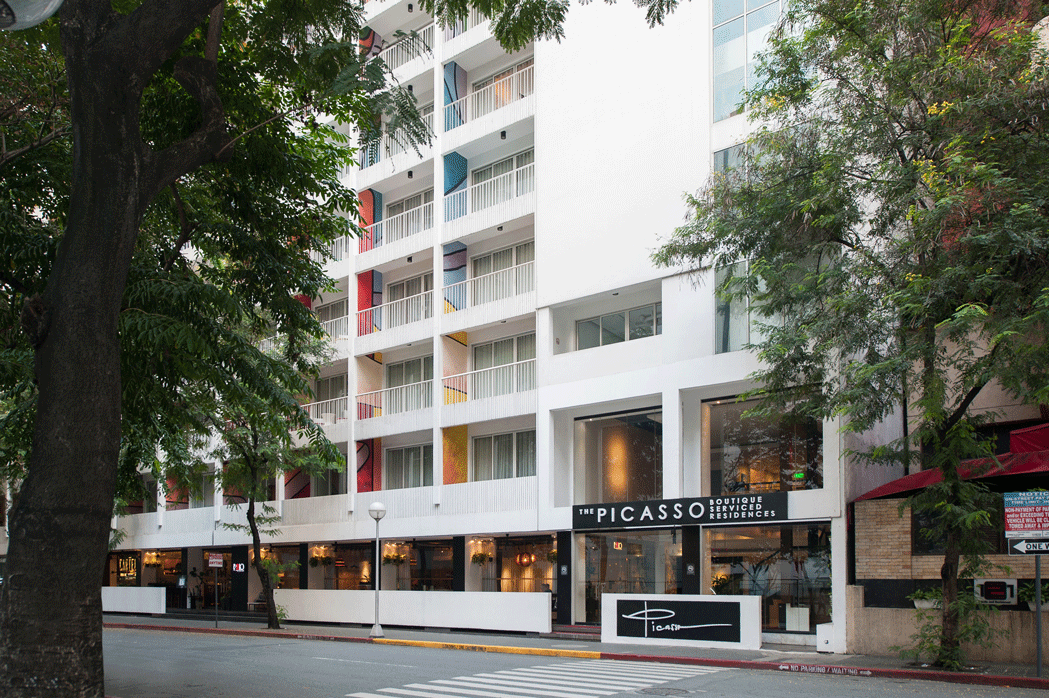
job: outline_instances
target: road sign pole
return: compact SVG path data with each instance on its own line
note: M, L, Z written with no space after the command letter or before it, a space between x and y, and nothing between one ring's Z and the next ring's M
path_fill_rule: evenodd
M1036 646L1037 657L1036 664L1036 676L1040 678L1042 674L1042 605L1041 562L1041 554L1035 557L1035 596L1036 606L1035 608L1037 641Z

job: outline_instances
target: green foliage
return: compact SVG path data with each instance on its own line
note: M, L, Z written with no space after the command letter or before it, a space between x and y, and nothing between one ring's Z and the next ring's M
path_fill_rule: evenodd
M911 636L912 646L908 648L893 648L903 656L921 662L927 662L951 671L958 671L965 668L961 644L989 648L994 646L996 640L1004 631L991 628L990 618L999 612L998 607L980 602L969 590L960 590L953 604L954 612L962 621L956 636L957 642L951 642L949 651L944 650L943 613L939 604L933 609L915 608L918 625L918 631ZM938 594L927 597L942 600ZM917 591L907 598L918 598Z
M1044 340L1049 282L1049 132L1049 61L1029 30L1030 20L1045 15L1042 3L917 0L903 5L890 1L799 0L792 2L759 64L760 84L744 100L755 125L736 171L714 174L702 189L687 198L691 218L653 256L658 263L691 271L736 266L716 291L725 298L749 299L762 366L754 375L764 411L841 420L844 430L861 433L897 416L902 404L911 417L908 436L856 455L877 463L906 464L941 470L944 482L909 501L918 511L933 512L946 542L941 663L957 665L960 639L980 639L984 633L967 625L955 628L968 602L955 601L960 558L970 569L981 554L969 544L999 506L985 490L959 479L958 462L990 453L976 430L987 415L969 409L986 385L997 382L1016 403L1039 404L1049 395L1049 345Z

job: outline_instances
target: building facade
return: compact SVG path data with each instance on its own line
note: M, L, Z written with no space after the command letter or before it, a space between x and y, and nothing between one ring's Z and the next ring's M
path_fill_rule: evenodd
M748 127L737 98L753 75L753 57L781 9L777 0L755 9L727 0L682 5L663 26L649 29L636 8L595 4L572 8L563 42L538 42L511 56L502 50L478 15L453 28L440 27L409 0L373 0L364 5L369 31L362 43L392 66L396 80L410 88L435 136L419 150L386 137L361 145L360 166L344 174L361 198L365 236L338 240L327 268L337 288L312 303L337 349L306 409L346 456L346 470L317 478L290 473L274 486L273 503L283 519L265 554L301 564L282 575L278 598L292 619L371 623L375 579L383 592L384 623L526 630L599 623L605 593L749 594L761 596L764 640L809 645L844 652L846 583L846 501L903 473L850 467L838 424L747 418L736 396L749 389L756 359L742 348L751 332L746 308L716 300L714 272L697 278L654 266L649 256L685 216L682 193L698 188L714 168L726 167ZM243 516L219 490L192 501L160 485L156 499L117 523L127 534L106 572L108 587L161 589L168 608L212 604L247 610L256 596L246 536L221 527ZM378 570L369 504L384 502ZM396 32L416 31L432 52L416 56ZM206 569L212 552L223 554L222 568Z

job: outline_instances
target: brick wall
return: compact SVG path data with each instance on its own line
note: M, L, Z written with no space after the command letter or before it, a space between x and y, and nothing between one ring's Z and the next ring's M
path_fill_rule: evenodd
M900 499L884 499L855 502L856 580L939 579L943 555L911 555L911 517L909 508L899 509ZM1034 579L1034 556L1018 556L996 554L987 556L990 563L1007 567L1012 571L991 572L988 576L1026 579Z

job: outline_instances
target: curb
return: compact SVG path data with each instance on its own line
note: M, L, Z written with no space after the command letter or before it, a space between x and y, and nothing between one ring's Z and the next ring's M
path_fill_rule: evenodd
M944 682L949 683L1049 690L1049 678L1042 678L962 673L933 670L870 668L850 666L670 656L544 648L490 645L447 642L355 637L256 630L209 628L123 623L104 623L103 627L109 629L129 629L274 638L286 638L316 641L366 643L441 649L540 656L655 662L808 674L865 678L888 678Z

